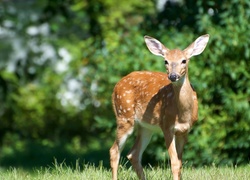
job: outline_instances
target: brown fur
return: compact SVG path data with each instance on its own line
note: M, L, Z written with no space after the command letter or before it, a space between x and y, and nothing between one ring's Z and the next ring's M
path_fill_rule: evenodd
M138 125L138 134L134 145L127 156L140 179L145 179L145 177L141 163L142 155L148 144L154 131L162 131L164 135L166 147L167 147L171 162L171 167L174 180L180 180L181 176L182 158L182 154L184 146L187 140L187 135L192 126L198 120L198 102L196 93L190 84L188 76L188 63L190 57L200 54L204 49L208 41L208 35L204 35L199 38L187 48L183 51L177 49L173 50L168 49L157 40L148 36L144 38L150 51L154 54L164 57L166 64L166 69L169 74L158 72L139 71L131 73L120 80L115 87L112 96L113 107L116 115L117 125L116 139L113 145L110 149L110 160L112 171L112 176L113 180L117 180L117 172L121 152L128 137L133 131L135 125Z

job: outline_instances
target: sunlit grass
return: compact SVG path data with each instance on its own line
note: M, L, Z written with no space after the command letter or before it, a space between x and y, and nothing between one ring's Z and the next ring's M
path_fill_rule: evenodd
M9 169L0 168L0 175L1 179L8 180L66 180L111 180L111 173L110 169L104 168L102 164L96 167L96 166L89 164L84 164L82 165L77 162L74 166L69 166L64 163L59 163L55 162L51 167L44 167L33 169L32 171L28 171L20 168L7 168ZM192 180L196 179L203 180L248 180L250 177L250 165L243 166L237 167L217 167L213 165L208 167L198 168L183 168L183 180ZM169 168L159 167L154 167L148 166L144 169L148 180L165 180L172 179L171 172ZM127 168L126 169L126 165L120 165L119 170L119 179L126 180L132 180L137 179L135 172L133 171L131 167Z

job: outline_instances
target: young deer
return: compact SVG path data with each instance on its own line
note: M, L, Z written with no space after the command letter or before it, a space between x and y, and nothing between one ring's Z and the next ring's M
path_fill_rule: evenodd
M198 118L198 102L196 94L190 83L188 76L188 64L191 57L201 54L205 48L209 39L209 34L198 37L191 45L182 51L178 49L171 50L167 48L159 41L149 36L145 36L145 41L148 48L153 54L164 57L167 74L159 72L133 72L121 79L115 86L112 96L112 100L117 122L116 140L110 150L110 160L113 180L117 180L117 172L121 152L128 137L133 131L136 124L138 127L138 134L135 143L127 156L140 179L145 179L145 177L141 163L142 155L150 140L153 132L161 130L163 132L167 149L171 160L171 168L174 180L178 180L181 178L182 156L183 149L187 139L187 135L192 125Z

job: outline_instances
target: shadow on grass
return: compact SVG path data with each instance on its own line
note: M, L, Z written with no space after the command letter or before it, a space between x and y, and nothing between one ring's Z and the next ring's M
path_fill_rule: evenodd
M68 166L72 166L73 169L76 165L76 161L80 164L78 165L89 164L99 166L100 164L106 168L109 168L109 146L104 146L100 149L87 149L83 152L74 153L67 150L65 143L60 143L52 147L46 146L36 142L26 142L25 147L20 150L20 148L11 148L11 153L5 153L1 152L0 167L5 168L13 167L26 169L27 170L31 170L35 168L44 167L53 167L54 162L60 163L64 163Z

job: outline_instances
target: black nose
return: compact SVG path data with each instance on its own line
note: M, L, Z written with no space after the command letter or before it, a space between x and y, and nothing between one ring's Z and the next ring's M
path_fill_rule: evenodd
M177 81L179 79L179 75L175 74L176 73L171 73L171 75L170 73L168 78L173 82Z

